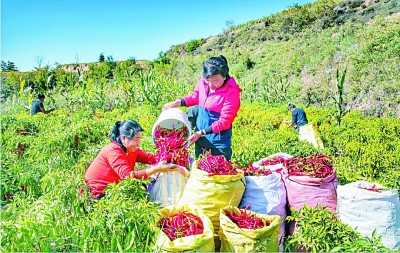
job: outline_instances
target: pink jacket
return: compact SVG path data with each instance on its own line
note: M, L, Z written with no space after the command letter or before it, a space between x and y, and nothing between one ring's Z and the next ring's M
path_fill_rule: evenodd
M203 143L203 146L214 148L225 148L230 147L231 144L232 124L240 108L240 93L242 90L237 84L234 78L230 77L225 83L224 85L209 95L209 86L202 77L198 82L192 94L181 98L185 101L185 106L199 105L199 113L196 124L198 129L206 129L208 142L202 138L199 140L199 144ZM209 141L214 145L206 145Z

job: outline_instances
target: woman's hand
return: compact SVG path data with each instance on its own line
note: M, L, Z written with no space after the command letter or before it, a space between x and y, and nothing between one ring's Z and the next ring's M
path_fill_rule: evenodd
M196 131L198 132L194 132L189 138L188 141L189 145L188 145L189 147L193 144L200 138L202 137L202 136L200 132L201 131Z
M175 164L167 164L166 161L161 161L157 164L158 170L158 172L167 172L172 170L176 168L177 165Z
M156 165L149 167L151 168L146 169L146 172L147 176L150 176L156 173L164 172L168 172L175 169L177 165L175 164L166 164L166 161L161 161Z
M162 111L164 111L168 109L180 106L180 102L181 104L180 100L178 100L168 103L164 104L163 108L162 106Z

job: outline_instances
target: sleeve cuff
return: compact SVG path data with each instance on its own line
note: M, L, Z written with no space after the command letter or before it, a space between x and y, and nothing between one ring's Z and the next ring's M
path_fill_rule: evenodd
M204 129L206 133L206 134L210 134L213 133L212 128L213 127L209 126Z
M145 169L143 170L133 171L134 178L139 179L147 179L148 177L148 176Z

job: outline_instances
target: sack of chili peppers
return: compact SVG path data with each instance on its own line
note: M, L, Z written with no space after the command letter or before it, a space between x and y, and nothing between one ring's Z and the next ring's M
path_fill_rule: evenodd
M215 249L214 245L213 226L212 222L204 213L201 208L195 206L190 204L184 205L172 205L161 209L161 217L157 224L158 228L160 229L154 249L155 252L178 252L188 251L201 252L213 252Z
M336 170L331 163L331 157L321 154L313 154L308 157L296 156L285 161L282 173L287 192L288 206L296 210L300 210L306 203L309 207L314 207L319 204L323 206L329 207L330 211L336 212L337 203L336 188L337 190L338 180L336 174ZM293 234L295 225L292 221L289 230L289 234Z
M214 226L214 235L218 237L219 223L219 215L220 209L229 205L238 206L245 190L245 183L244 174L238 171L236 165L228 161L222 156L215 156L208 154L203 156L193 164L192 170L182 196L178 203L181 204L191 203L203 209L205 214L210 218ZM216 242L220 239L216 238Z
M247 208L252 211L264 214L275 215L279 215L281 219L280 225L279 244L280 251L283 251L284 245L285 230L286 224L285 220L286 216L286 189L281 174L275 173L267 166L254 167L251 163L248 167L243 167L246 183L246 188L238 208Z
M220 210L220 226L219 235L221 239L221 252L278 252L278 235L280 231L279 225L280 223L280 216L263 214L231 206L228 206Z
M400 207L398 190L391 190L379 184L361 180L356 182L338 186L338 218L344 223L349 225L365 236L371 237L372 233L376 228L377 236L382 236L382 245L393 250L400 250Z

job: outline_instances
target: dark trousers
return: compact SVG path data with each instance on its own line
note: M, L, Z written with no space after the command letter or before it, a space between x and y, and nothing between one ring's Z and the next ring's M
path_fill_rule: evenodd
M192 129L195 129L196 127L196 123L199 111L199 106L197 105L195 106L190 106L188 109L187 116L188 114L188 119L191 125Z

